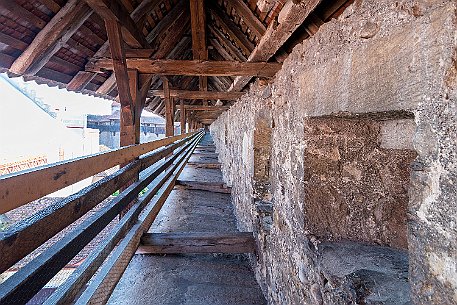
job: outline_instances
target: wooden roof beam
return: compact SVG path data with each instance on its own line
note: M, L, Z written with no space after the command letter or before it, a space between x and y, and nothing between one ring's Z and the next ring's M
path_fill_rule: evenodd
M188 7L186 0L179 0L179 1L171 11L150 31L146 38L146 40L150 43L152 43L158 36L169 28L174 23L175 23L178 18L185 12Z
M147 15L157 7L163 0L143 0L133 11L130 15L131 18L136 22L137 26L141 29L141 25L142 26Z
M322 0L312 0L295 3L291 0L289 0L284 6L278 16L278 22L272 22L254 50L248 58L248 62L267 61L272 57L305 20L314 10ZM240 91L248 84L252 77L237 77L229 90L230 91Z
M79 71L68 84L67 87L68 90L79 91L85 88L88 83L90 83L93 78L96 74L91 75L84 71ZM137 26L137 27L142 23L140 19L142 18L143 10L147 10L146 5L152 5L152 1L153 2L158 0L144 0L138 6L130 15L130 17ZM106 80L104 84L101 85L97 91L97 93L104 94L108 94L114 89L115 81L114 73L111 77ZM109 41L107 40L96 52L93 56L93 58L100 58L105 56L109 49ZM135 57L139 57L137 53L142 51L142 54L150 52L151 55L155 50L149 49L136 50ZM125 51L128 58L134 50L130 49Z
M235 60L243 61L247 61L247 57L239 50L237 46L236 46L216 27L210 27L210 30L212 34L217 38L213 40L218 41L229 53ZM215 44L212 46L216 48Z
M210 77L209 79L212 83L213 86L219 91L227 91L227 90L230 86L229 84L225 84L221 79L220 77Z
M153 56L153 58L161 59L166 58L170 56L174 56L176 54L181 54L185 50L179 48L180 44L184 37L190 26L190 18L188 14L184 13L178 17L175 23L171 24L169 28L166 29L168 33L161 42L157 51ZM184 43L187 47L189 41L185 41Z
M9 70L13 73L19 75L25 74L30 75L36 74L50 59L72 36L92 14L92 10L85 3L78 0L69 0L58 12L44 27L36 36L32 42L14 62Z
M206 106L190 105L186 105L184 106L186 110L195 111L224 111L229 109L231 107L223 106Z
M126 59L127 69L137 69L141 73L149 74L170 75L210 76L230 76L271 77L275 75L277 71L281 68L282 64L278 63L258 62L217 61L180 60L163 60L143 59ZM101 72L107 70L113 70L113 61L110 59L100 59L86 64L86 71Z
M223 47L222 46L217 39L211 39L211 44L219 55L226 60L235 60L238 58L235 58Z
M84 89L88 85L96 75L95 73L91 79L89 74L85 71L79 71L72 79L67 85L67 89L74 91L80 91ZM115 80L113 75L113 79L105 85L108 80L97 89L97 94L99 90L106 93L100 93L103 94L107 94L114 88L113 84L115 84ZM109 47L109 43L107 40L96 52L93 56L93 58L100 58L104 56L108 51ZM106 92L107 88L111 86L111 90Z
M243 33L236 23L235 24L225 12L226 11L222 12L218 9L214 8L210 8L210 12L214 19L219 25L235 42L237 46L242 49L244 54L249 55L253 50L255 46L247 37L247 35Z
M158 58L162 58L166 56L168 58L172 58L181 54L187 47L190 43L190 39L183 36L189 27L189 15L183 14L179 17L183 19L177 22L172 24L170 29L166 31L173 31L174 35L168 35L162 42L159 48L156 53L152 54L153 50L151 49L131 49L127 50L125 54L127 58L132 57L136 55ZM115 81L115 76L113 73L97 91L97 93L103 94L107 94L114 89ZM152 80L152 85L158 81L162 82L157 78Z
M132 19L123 4L116 0L85 0L100 17L105 20L115 21L119 22L122 26L122 33L124 38L129 45L135 48L149 48L150 46L146 39L143 35L141 31L137 28L136 22Z
M254 14L251 10L245 3L244 1L240 0L229 0L229 2L232 7L241 17L243 21L254 34L256 36L260 38L265 34L266 30L264 25Z
M197 99L218 100L216 99L225 100L235 100L241 97L244 94L240 92L236 92L228 93L230 92L208 91L194 91L182 90L170 89L170 96L177 99ZM149 93L150 96L157 96L163 98L165 97L163 90L150 90Z

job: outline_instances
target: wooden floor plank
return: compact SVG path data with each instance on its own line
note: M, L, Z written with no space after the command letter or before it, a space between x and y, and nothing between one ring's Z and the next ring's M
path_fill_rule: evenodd
M185 189L194 190L199 190L213 192L219 193L230 194L231 192L231 188L226 186L224 183L211 182L189 181L181 180L177 180L176 185L177 186Z
M186 232L184 233L147 233L143 235L139 249L137 250L137 254L173 254L196 253L255 253L255 242L252 232L232 232L224 233L202 232Z
M193 162L189 162L187 165L198 168L213 169L219 169L221 168L221 164L219 163L209 163Z

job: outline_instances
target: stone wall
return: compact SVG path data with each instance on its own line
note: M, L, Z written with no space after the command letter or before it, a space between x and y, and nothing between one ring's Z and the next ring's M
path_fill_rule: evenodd
M255 232L260 250L259 258L251 257L258 280L271 304L402 304L410 301L408 279L411 289L411 300L416 304L452 304L457 302L457 254L455 243L457 239L457 198L456 107L457 70L456 1L435 0L419 1L357 0L339 19L323 24L318 33L295 48L272 83L258 82L228 111L222 115L211 127L223 166L224 180L231 186L239 230Z

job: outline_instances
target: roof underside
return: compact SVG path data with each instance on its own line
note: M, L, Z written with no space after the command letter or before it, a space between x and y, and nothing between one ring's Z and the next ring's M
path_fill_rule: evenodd
M353 1L311 0L209 0L204 2L204 21L205 35L203 39L207 51L206 55L197 56L193 49L191 5L188 0L104 0L109 3L116 2L131 18L150 46L144 53L143 57L154 59L164 59L224 61L233 61L244 62L249 61L282 62L291 51L294 45L313 35L322 24L339 15ZM26 80L33 80L53 86L65 87L70 90L112 99L116 98L118 94L114 72L108 71L87 72L86 65L95 59L107 57L111 57L104 20L87 5L85 1L63 0L0 0L0 70L9 72L10 75L23 75ZM262 49L269 34L273 40L282 35L274 32L282 17L289 23L289 16L292 21L301 13L283 13L288 7L296 5L312 7L302 20L298 19L301 25L295 28L280 45L268 54ZM242 91L251 78L244 82L238 82L234 76L204 76L207 83L205 90L222 92L233 91ZM186 90L200 90L202 85L202 77L183 75L179 76L167 76L173 89ZM150 94L146 102L146 109L163 116L165 109L162 97ZM49 35L50 26L58 31L60 24L58 19L62 16L73 19L60 32L60 36L50 40L39 36ZM194 112L195 119L205 123L211 123L226 107L219 111ZM150 91L162 88L162 78L153 76ZM201 99L187 99L186 105L201 105ZM40 54L26 58L25 54L32 49L41 50ZM127 45L126 53L136 47ZM209 100L209 105L214 105L217 100ZM54 44L43 46L38 44L49 44L49 40ZM230 105L231 101L222 101L226 105Z

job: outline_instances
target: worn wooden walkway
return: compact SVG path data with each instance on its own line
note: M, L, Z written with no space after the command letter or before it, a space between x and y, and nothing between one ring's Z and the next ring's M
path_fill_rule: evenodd
M222 305L267 304L244 255L240 254L139 254L143 251L148 251L148 247L140 247L111 296L108 304L160 304L167 305L182 304L197 305L202 304ZM211 137L208 133L201 141L179 178L180 182L171 193L149 232L150 233L191 233L192 239L201 232L215 233L220 234L237 232L229 190L223 184L220 168ZM173 234L165 237L176 238ZM156 240L164 236L156 235Z

